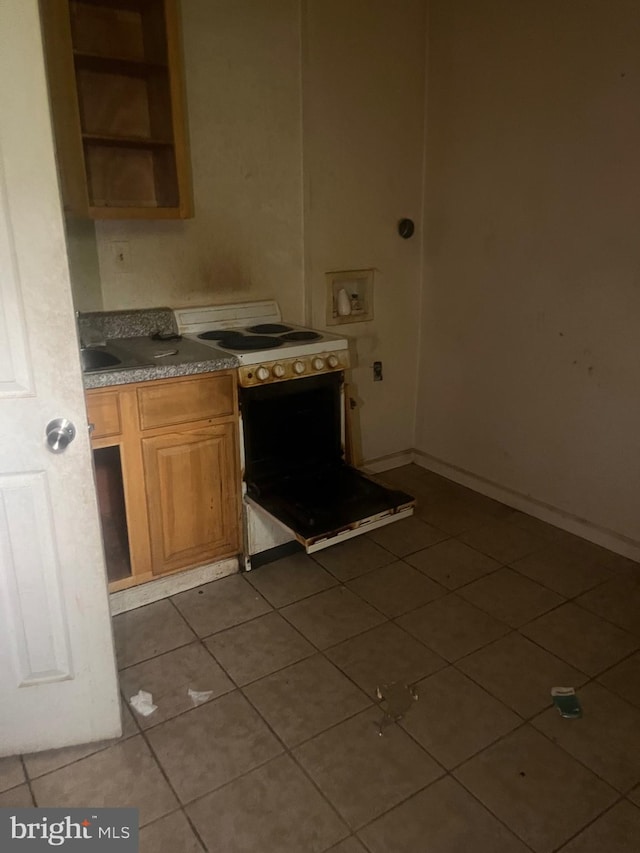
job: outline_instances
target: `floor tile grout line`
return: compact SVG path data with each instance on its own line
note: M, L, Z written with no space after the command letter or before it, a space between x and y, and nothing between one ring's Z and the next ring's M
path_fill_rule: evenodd
M513 629L505 623L502 623L509 629L505 634L490 640L479 647L462 655L454 661L449 661L450 665L456 665L461 661L466 659L476 654L492 645L505 640L513 634L518 633L517 629ZM431 648L428 645L427 648Z
M485 685L480 682L471 674L464 671L457 666L458 661L449 664L453 667L461 674L469 679L477 686L509 710L513 711L524 722L531 722L554 706L552 700L543 708L526 717L519 711L512 707L506 704L504 700L497 696ZM592 684L599 686L608 691L632 710L640 712L640 708L623 696L608 688L598 680L600 676L589 676L585 673L581 673L587 676L587 680L579 686L578 690L582 690ZM577 668L560 658L557 659L580 672ZM542 647L538 647L543 651L552 654ZM466 658L476 653L471 652ZM494 643L506 638L502 637ZM519 633L517 630L511 633ZM629 656L634 656L635 652ZM614 664L612 668L619 664ZM476 651L481 651L481 648ZM458 660L463 660L463 657ZM603 672L608 672L608 669ZM558 657L556 655L551 656Z
M566 599L537 614L537 615L517 625L514 625L505 621L504 618L500 618L490 611L485 608L482 604L471 601L462 596L467 603L471 604L484 612L488 615L507 625L514 630L518 630L531 622L568 603ZM517 573L520 577L532 583L538 583L522 576ZM487 575L473 582L483 581L487 577L491 576ZM509 566L502 566L500 570L505 569L509 570ZM548 591L545 587L541 587L545 592ZM498 570L497 571L490 574L496 574ZM559 595L557 592L553 594Z
M375 702L360 685L356 684L347 674L342 671L340 667L336 664L321 651L317 650L314 654L286 666L277 671L266 675L244 686L247 688L251 687L266 679L270 678L283 672L291 667L310 661L312 657L320 657L324 658L326 662L342 676L348 680L351 684L355 688L369 699L371 704ZM239 688L244 691L243 688Z
M573 663L565 658L561 657L559 653L550 650L544 646L537 640L528 636L521 631L521 628L526 627L526 624L514 630L514 633L518 633L521 637L535 645L540 649L545 652L560 660L572 668L586 676L589 681L597 679L602 675L619 664L627 660L637 654L640 650L640 644L630 652L623 655L619 660L602 670L593 675L580 668L577 664Z
M353 590L348 587L347 582L339 582L338 587L355 596L367 606L370 607L387 620L391 618L374 605L367 601L359 594ZM379 568L385 568L393 563L391 563ZM331 590L326 590L326 592L336 589L335 585ZM371 574L369 571L365 574ZM374 569L371 571L375 571L378 569ZM322 595L321 591L318 595ZM297 602L293 603L297 605ZM397 562L398 560L393 561Z
M102 746L87 754L49 770L36 776L30 777L27 771L26 762L26 753L19 756L24 761L25 774L30 783L35 782L39 780L96 755L104 752L141 734L142 733L135 720L137 730L134 734L113 739ZM95 741L88 744L79 744L76 746L83 746L95 743L100 743L100 741ZM59 749L74 748L72 747L60 747ZM118 687L118 694L121 695L121 691ZM37 755L42 753L32 753Z
M487 749L491 748L524 726L529 721L519 718L518 723L512 729L497 736L491 742L487 743L451 767L447 767L421 743L415 737L404 725L404 719L398 722L403 731L413 739L427 754L431 758L439 764L443 768L445 773L452 776L455 771Z
M552 853L558 853L581 834L611 811L622 802L625 800L625 796L623 795L591 819L569 838L564 840L559 846L553 849ZM611 851L611 853L615 853L615 851Z
M222 663L220 663L211 650L207 648L208 652L216 663L220 666L228 677L232 680L235 689L243 690L248 687L255 684L263 679L282 672L291 666L299 664L309 659L319 653L319 650L312 646L312 650L307 654L305 654L296 660L291 661L276 669L265 673L244 683L238 682L224 667Z
M605 581L590 589L580 593L572 597L565 597L559 592L554 593L566 599L548 610L518 626L518 630L568 604L572 604L579 608L589 615L606 623L634 639L638 642L640 649L640 637L605 617L581 605L578 599L588 592L594 591L600 586L610 581ZM533 581L535 584L540 582ZM554 590L549 591L555 592Z
M513 631L519 634L526 640L532 643L547 653L561 660L573 668L585 675L590 679L595 678L617 665L617 663L612 664L603 670L599 671L596 675L592 675L583 670L577 665L563 658L557 653L541 645L539 641L524 634L521 629L532 623L526 623ZM640 649L640 640L638 647L621 657L619 663L636 654ZM531 620L532 622L537 620Z
M360 688L357 689L367 698L369 704L322 729L304 738L292 746L288 746L282 737L268 720L263 715L251 698L243 693L244 697L268 728L278 739L283 745L284 749L288 752L298 749L318 737L353 719L359 715L369 711L375 706L375 702Z
M633 784L629 791L621 792L610 782L605 779L596 771L591 767L571 753L558 742L555 741L542 730L533 725L533 720L550 708L546 708L541 711L536 713L533 717L523 719L521 723L509 732L503 734L492 743L484 746L473 755L458 764L448 772L453 776L454 773L486 751L494 747L498 744L526 727L528 727L542 736L554 746L560 749L572 760L581 766L616 794L620 800L627 797L628 793L634 789L636 783Z
M592 680L619 698L623 700L632 707L640 711L640 703L637 704L626 697L613 688L601 681L602 676L607 674L620 665L626 662L640 654L640 649L637 649L614 664L591 678L591 682Z
M454 594L478 581L490 576L506 566L499 563L497 565L479 576L463 583L453 588L447 587L440 581L430 575L425 571L417 566L411 566L421 572L427 577L445 588L449 594ZM461 541L455 538L446 541L454 541L464 545Z
M340 813L328 797L319 787L315 781L300 762L295 754L296 750L319 737L323 736L332 730L362 714L366 713L376 706L380 707L372 700L369 706L358 711L335 723L295 745L296 746L289 747L283 742L285 750L310 780L315 787L349 829L353 833L359 832L372 821L357 829L353 828ZM409 738L415 743L418 748L442 770L442 774L435 779L426 786L427 787L447 775L448 771L424 746L416 741L409 733L402 729ZM268 721L263 717L259 710L248 697L246 697L256 711L277 737L277 733L272 728ZM373 820L377 819L401 804L397 803L379 814ZM357 685L345 674L348 679L363 692L361 688ZM419 791L415 791L405 799L409 799Z
M525 847L533 853L535 852L506 822L497 815L470 790L459 780L454 776L452 771L444 770L443 774L409 795L400 802L390 807L358 829L353 831L359 833L394 810L399 808L413 798L446 779L450 779L455 785L459 786L474 800L478 803L482 810L486 812L505 828L511 836L522 842ZM358 836L359 840L363 840Z
M139 832L143 831L165 819L176 814L180 813L184 814L186 821L190 821L178 799L179 806L171 811L156 818L152 821L139 828ZM209 853L206 847L203 846L203 850ZM196 835L197 839L200 841L199 835Z
M33 804L37 807L37 803L35 793L32 786L32 781L28 773L25 759L24 754L20 754L19 758L22 768L24 776L24 783L26 783L32 799Z
M568 595L556 588L552 587L540 580L532 578L516 566L517 560L510 563L506 564L506 568L511 569L526 579L538 584L547 590L563 597L568 601L575 601L578 597L594 590L603 584L607 583L613 578L608 578L597 582L591 586L585 588L573 595Z
M367 707L358 711L346 718L333 724L328 727L304 740L292 747L287 749L296 761L296 757L293 752L306 744L319 737L336 728L349 720L353 719L359 715L365 713L375 707L380 708L379 704L374 701L376 700L371 700L371 704ZM400 726L401 729L420 750L442 770L442 774L426 786L418 790L423 790L448 775L451 775L451 771L446 768L425 746L417 741L413 735L402 726ZM357 829L352 829L352 832L360 832L363 828L398 806L401 803L398 803L386 810L363 826ZM521 718L521 723L509 732L497 739L488 746L496 744L496 742L519 728L523 727L528 721ZM344 673L340 669L340 671L351 683L362 691L362 688L353 681L348 674ZM484 747L472 756L470 756L458 765L455 766L460 766L468 760L481 752L486 747ZM447 667L442 667L442 668L423 677L428 678ZM403 802L420 792L416 791L408 796ZM257 713L261 716L259 709L254 706ZM329 663L333 663L330 659ZM513 834L513 830L509 831ZM268 721L265 721L269 726ZM500 704L505 704L501 702Z
M374 566L370 569L366 569L361 575L357 575L351 578L341 578L336 575L334 571L323 564L319 561L316 555L318 552L308 555L316 564L326 572L327 572L340 584L346 584L347 582L370 573L378 568L382 568L387 565L389 565L396 561L395 555L385 549L373 541L367 534L363 534L363 538L385 551L394 558L385 563L381 566Z
M637 635L606 617L582 605L582 604L576 599L587 593L582 593L581 595L572 600L575 605L591 615L596 617L631 636L640 642L640 634ZM594 590L589 590L586 592L590 592Z
M415 636L405 628L397 623L397 619L391 619L387 618L386 621L373 626L359 633L341 640L336 643L321 650L323 654L336 649L340 646L358 638L362 638L366 634L377 630L388 624L392 625L399 630L410 639L418 643L422 646L429 652L444 662L445 666L449 664L446 658L431 647L418 637Z
M194 631L195 637L187 643L179 645L173 648L158 653L152 656L118 669L118 679L121 673L127 672L137 666L141 666L162 657L170 655L182 649L192 646L201 645L207 652L208 650L204 643L204 638L199 637Z
M233 624L199 637L199 640L204 643L204 641L208 640L225 632L241 626L242 625L247 625L278 611L270 605L270 610L247 619L243 619Z
M177 792L168 775L155 750L146 735L146 732L141 732L142 736L149 751L154 761L170 790L173 794L179 806L175 811L181 810L204 851L209 851L209 849L200 835L187 812L185 806Z
M369 576L375 571L380 571L388 568L396 563L401 563L412 571L416 572L427 580L434 584L442 590L442 594L420 604L411 607L409 611L404 611L396 615L391 615L383 613L389 619L395 619L414 611L420 608L439 598L446 597L451 591L440 582L430 577L415 566L407 562L405 558L400 557L391 563L372 570L372 571L349 580L343 583L347 589L357 595L369 605L379 610L376 606L370 602L360 593L350 587L349 584L359 581L362 578Z
M500 618L484 610L477 605L468 600L462 596L458 595L458 590L450 590L443 596L437 597L414 609L390 619L395 622L411 613L415 613L421 609L451 596L454 596L462 602L483 615L488 617L500 625L508 629L508 632L515 630L511 625Z
M147 663L165 654L167 654L197 643L200 639L194 632L194 636L184 643L182 643L170 649L164 650L147 658L144 658L131 663L126 666L118 668L118 674L141 664Z
M493 811L489 805L485 803L461 780L454 776L452 771L449 775L452 780L462 787L464 791L470 795L482 808L504 827L506 828L510 835L517 839L532 853L539 853L525 841L526 840L502 818Z
M555 740L543 730L532 724L533 720L540 716L545 712L541 712L534 717L528 720L527 723L540 734L544 736L551 744L561 749L562 751L588 771L613 791L622 799L626 798L629 793L640 783L640 776L634 781L629 789L621 792L612 782L608 780L592 767L584 760L570 752L563 744Z
M250 592L256 594L269 609L267 612L272 611L276 609L265 597L245 576L250 572L239 571L230 575L203 583L191 589L182 591L169 596L169 600L193 633L201 640L213 635L208 633L205 637L201 637L189 621L187 617L183 614L175 600L178 596L197 591L216 583L222 581L233 578L239 578L247 585ZM267 614L266 612L252 617L244 621L251 621Z
M350 829L354 833L359 833L396 809L401 807L413 798L417 796L443 780L449 775L445 769L441 774L426 784L422 786L393 805L386 809L378 815L359 827Z
M318 733L291 748L287 745L271 724L261 713L248 696L242 693L243 697L281 746L281 752L250 768L234 777L187 802L182 803L176 792L177 798L185 812L187 807L225 788L256 771L285 756L289 757L304 774L318 791L323 801L327 803L331 809L345 826L350 834L352 830L331 802L299 763L292 752L297 748L325 731ZM345 722L358 714L369 709L364 708L340 722ZM161 762L153 753L157 762L162 767ZM209 849L203 844L205 851Z
M522 713L506 703L503 699L495 695L489 688L478 681L473 675L458 667L459 661L471 656L493 644L490 643L485 646L451 664L458 672L473 682L475 685L483 690L494 699L516 714L521 719L523 723L527 722L530 718L525 717ZM511 634L508 634L493 642L498 642L507 638ZM550 701L549 706L545 706L542 710L546 710L547 707L552 707L552 702ZM537 710L535 713L539 713Z
M342 824L346 827L348 834L345 838L354 833L354 830L327 795L322 790L319 785L299 760L292 750L288 754L295 765L303 774L304 776L311 784L325 803L327 803L331 810L338 818Z
M483 551L478 545L465 541L462 537L469 533L473 533L474 528L470 528L458 534L456 538L463 543L473 548L483 555L498 561L504 566L508 566L508 563L516 559L523 559L544 549L544 542L540 539L540 545L532 550L521 554L517 557L513 557L505 560L502 556L498 556L494 553L490 553L487 551ZM479 531L486 527L493 525L483 525L475 529Z
M425 603L395 616L391 616L387 614L374 604L369 601L360 593L348 586L349 582L356 581L361 577L367 576L378 570L386 568L396 562L402 562L410 568L416 571L420 571L416 569L416 568L405 562L403 558L397 557L392 563L386 564L383 566L377 567L357 577L345 582L339 581L337 585L355 596L367 606L373 609L387 621L392 621L418 609L422 606L426 606L430 601L445 597L449 592L446 587L434 580L429 578L432 582L437 584L443 591L442 595ZM324 592L328 592L331 590L337 588L334 586L329 589L321 591L304 599L300 599L300 601L308 600L316 595L320 595ZM283 605L278 612L282 609L300 603L296 601L291 603L290 605ZM378 626L372 626L361 633L366 633L367 630L371 630ZM349 637L337 642L342 642L349 639ZM285 614L282 614L285 619L287 618ZM297 627L294 624L293 627ZM313 642L310 639L309 642ZM337 645L337 643L332 645Z
M269 604L272 609L278 611L283 608L311 598L316 595L329 591L342 583L342 582L338 579L328 570L319 564L317 564L319 568L329 576L333 582L328 586L313 591L291 601L279 605L270 602L265 594L260 592L261 597ZM253 569L248 572L241 572L240 575L252 575L261 571L262 568L266 569L278 562L268 563L263 566ZM259 592L258 588L254 586L254 582L247 577L247 581L256 592Z
M442 663L442 665L415 680L410 681L407 686L411 686L448 668L449 664L442 656L437 653L432 651L429 647L422 643L400 627L396 625L395 627L404 632L409 639L414 639L423 646L428 651L435 655ZM342 642L349 642L354 639L364 636L364 634L360 634L339 643L321 652L332 665L338 669L340 673L352 683L357 688L369 696L366 690L354 680L346 670L343 670L341 666L330 658L326 653L342 645ZM383 623L369 630L373 631L379 629L386 623ZM373 698L372 702L380 707L379 703ZM389 624L395 624L390 621ZM379 683L376 687L380 687Z
M345 637L332 645L325 647L321 647L309 637L305 635L303 631L291 621L287 615L283 611L299 602L293 602L292 605L286 605L277 611L287 622L290 625L303 635L304 638L314 646L317 650L322 652L326 648L330 648L353 637L358 636L387 621L391 621L387 616L379 611L374 607L366 602L362 599L359 599L369 607L370 607L379 615L384 618L382 622L370 626L350 636ZM338 586L343 588L352 595L356 595L356 593L352 593L346 586L347 585L341 583ZM334 586L327 590L317 593L317 595L321 595L325 592L329 592L339 588ZM312 598L313 596L308 597Z

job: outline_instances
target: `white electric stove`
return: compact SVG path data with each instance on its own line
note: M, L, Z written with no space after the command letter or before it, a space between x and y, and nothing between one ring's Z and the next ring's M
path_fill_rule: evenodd
M191 338L238 359L242 368L239 372L239 383L244 386L304 377L349 368L348 342L346 338L282 321L279 305L273 299L226 305L179 309L175 313L179 331L184 337Z
M380 486L344 461L344 374L349 366L348 340L341 337L283 321L277 302L270 300L175 310L179 333L239 360L240 448L243 483L244 566L246 570L280 556L289 544L296 541L311 553L413 514L414 500L410 495Z

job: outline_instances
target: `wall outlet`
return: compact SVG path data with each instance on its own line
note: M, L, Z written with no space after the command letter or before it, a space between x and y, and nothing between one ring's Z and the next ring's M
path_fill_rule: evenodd
M375 361L373 364L373 381L382 381L383 377L382 362L380 361Z

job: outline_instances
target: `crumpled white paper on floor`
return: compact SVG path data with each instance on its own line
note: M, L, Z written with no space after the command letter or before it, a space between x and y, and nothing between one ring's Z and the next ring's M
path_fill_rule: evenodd
M152 694L141 689L137 694L131 697L129 701L131 706L140 714L143 716L148 716L157 710L157 705L153 704L153 699Z
M213 691L196 691L190 688L188 690L188 694L192 700L195 705L203 703L209 700L213 695Z

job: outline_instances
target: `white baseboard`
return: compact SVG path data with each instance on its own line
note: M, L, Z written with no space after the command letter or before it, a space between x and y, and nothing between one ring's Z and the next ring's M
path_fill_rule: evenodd
M452 465L416 449L412 454L414 462L424 468L462 485L557 527L601 546L616 553L636 561L640 561L640 543L614 531L601 527L581 518L502 486L470 472Z
M372 474L379 473L409 464L414 461L415 452L410 449L397 453L391 454L365 461L361 466L364 471Z
M116 615L171 596L178 593L238 572L240 567L236 557L210 564L147 582L131 588L111 593L109 597L111 614Z

